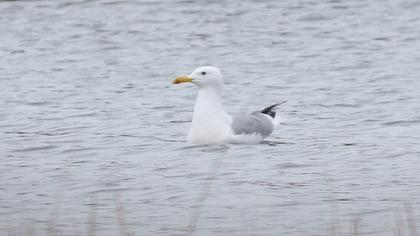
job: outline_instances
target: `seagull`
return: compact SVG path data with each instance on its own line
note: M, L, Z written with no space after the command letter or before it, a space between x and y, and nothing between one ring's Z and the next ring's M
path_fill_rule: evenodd
M192 83L198 87L198 95L195 104L191 126L187 137L187 141L194 144L206 145L207 144L220 144L229 143L238 144L243 143L250 144L259 143L270 135L273 131L274 127L280 123L279 117L276 113L278 106L282 104L286 101L269 106L259 111L255 111L250 114L231 116L225 110L222 103L223 81L223 76L218 68L211 66L204 66L193 71L190 75L177 77L172 84Z

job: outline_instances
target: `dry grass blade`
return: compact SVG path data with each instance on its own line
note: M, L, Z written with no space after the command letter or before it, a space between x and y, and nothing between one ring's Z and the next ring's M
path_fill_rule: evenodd
M96 205L97 201L96 194L92 194L90 197L89 209L88 228L88 235L91 236L95 236L96 234Z
M410 236L417 236L417 232L414 218L412 210L412 207L410 202L405 202L404 205L405 210L407 219L408 227L410 234Z
M197 203L193 205L193 210L188 227L188 235L190 236L194 235L202 209L209 194L212 184L219 169L223 161L224 156L221 158L219 158L214 162L206 182L202 189L202 190L196 202Z
M119 193L115 193L114 195L115 201L116 206L115 211L118 225L119 233L120 236L129 236L130 234L127 227L126 219L125 214L125 210L121 202L121 196Z
M357 236L360 235L360 218L357 216L353 215L353 217L351 223L351 231L352 231L351 235Z
M401 220L401 216L398 214L400 213L394 212L395 227L394 230L394 236L403 236L404 234L403 228L400 226L402 225Z
M335 196L334 189L333 180L329 178L326 179L326 180L330 187L329 195L329 199L331 212L331 221L330 234L331 236L340 235L340 225L338 215L338 211L337 202Z
M56 219L57 219L59 214L58 213L60 207L61 199L61 194L59 193L57 193L55 197L55 203L48 222L47 231L47 236L53 236L58 234L56 227Z

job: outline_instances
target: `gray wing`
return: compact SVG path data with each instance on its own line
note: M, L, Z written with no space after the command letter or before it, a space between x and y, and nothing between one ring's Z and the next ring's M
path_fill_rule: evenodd
M232 125L231 125L233 130L236 135L243 134L255 134L253 133L259 134L264 137L268 136L272 133L273 129L273 124L264 114L260 113L252 113L254 114L246 115L234 116L232 121Z

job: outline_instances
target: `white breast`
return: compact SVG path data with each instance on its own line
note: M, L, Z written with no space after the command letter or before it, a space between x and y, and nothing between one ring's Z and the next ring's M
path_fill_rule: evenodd
M221 98L219 94L212 90L208 90L200 89L197 98L195 105L193 117L191 127L188 136L188 141L194 143L198 144L221 143L225 142L227 136L231 131L231 126L232 119L225 111L221 102Z

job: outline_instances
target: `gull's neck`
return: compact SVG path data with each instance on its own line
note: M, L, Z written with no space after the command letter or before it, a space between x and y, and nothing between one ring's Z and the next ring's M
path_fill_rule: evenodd
M195 105L193 119L194 121L194 117L201 115L207 115L207 113L212 114L218 114L222 115L226 114L222 102L222 91L210 88L203 88L199 89Z
M191 127L188 138L190 142L197 143L212 143L223 142L223 140L230 127L231 118L226 112L223 106L222 101L222 90L213 88L200 88L198 92L197 100L196 100Z

